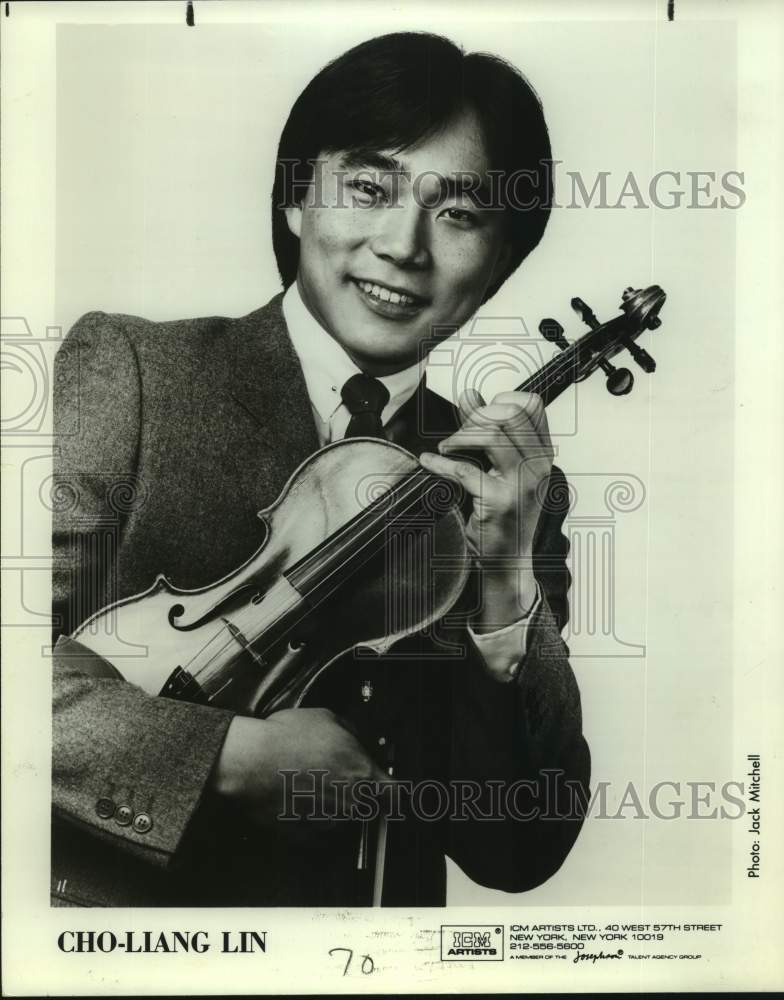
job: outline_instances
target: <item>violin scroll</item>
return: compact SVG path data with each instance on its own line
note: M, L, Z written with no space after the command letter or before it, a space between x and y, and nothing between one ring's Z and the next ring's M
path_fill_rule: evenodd
M658 315L666 299L666 293L657 285L653 285L643 290L627 287L622 294L622 303L621 308L626 314L631 325L639 332L645 329L653 330L662 325Z
M660 286L653 285L643 289L626 288L622 294L621 315L601 324L592 310L580 297L573 297L570 304L591 331L571 344L565 339L563 326L554 319L543 319L539 325L540 332L547 341L553 343L562 352L533 377L517 388L539 393L547 404L555 398L570 384L584 380L599 368L605 373L607 390L614 396L627 395L635 383L632 373L626 368L616 368L609 360L623 350L628 350L635 362L648 374L656 370L656 363L648 352L634 342L643 331L656 329L662 324L659 315L667 296Z

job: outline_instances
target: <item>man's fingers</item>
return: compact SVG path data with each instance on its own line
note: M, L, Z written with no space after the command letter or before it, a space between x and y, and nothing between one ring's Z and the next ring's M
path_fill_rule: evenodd
M426 452L420 455L420 462L427 469L439 475L459 483L475 499L488 500L493 491L494 485L493 478L485 474L478 466L466 461L458 461L439 454Z
M458 407L464 419L468 418L477 409L486 405L482 396L477 389L468 388L462 391L459 396L458 401Z
M504 422L504 430L510 438L522 451L540 444L543 451L552 452L552 447L546 411L541 395L516 391L497 394L493 400L493 406L510 407L513 411Z
M494 468L503 476L515 475L520 463L521 457L530 453L536 454L541 453L542 447L538 437L533 432L525 448L519 439L513 441L506 432L502 423L495 420L491 422L482 414L491 407L487 407L471 416L460 430L439 444L439 452L444 455L471 450L482 450L487 454Z
M506 405L511 405L524 410L534 423L541 418L546 412L543 400L540 395L517 390L498 393L493 399L493 404Z
M439 454L425 453L419 458L423 466L437 474L460 483L475 501L481 501L491 509L495 502L503 503L503 486L499 481L499 475L508 485L517 483L524 468L537 479L548 473L552 460L552 449L543 402L539 396L531 393L509 392L496 395L491 404L486 404L477 390L465 390L459 397L459 407L464 421L461 428L438 445ZM481 449L488 457L493 467L490 474L468 461L449 457L454 453Z
M504 426L508 433L519 429L527 433L535 433L541 437L549 437L549 432L545 407L542 398L536 394L517 392L505 392L497 395L493 400L492 406L505 409L509 415L504 421Z
M486 452L494 466L502 471L513 464L519 463L519 455L510 456L509 452L513 450L513 446L504 432L500 421L491 421L481 415L483 411L477 411L468 418L461 428L449 437L438 444L438 452L444 456L452 453L478 449Z
M552 464L553 450L545 408L541 397L535 394L518 392L505 392L497 395L491 404L473 412L466 422L472 426L486 424L491 420L500 423L504 433L516 450L527 459L535 460L541 458Z
M544 406L541 397L533 394L512 392L497 395L491 403L471 408L467 400L461 407L463 418L463 427L468 426L491 433L497 427L502 427L507 434L514 437L522 445L535 445L540 440L549 444L549 430Z

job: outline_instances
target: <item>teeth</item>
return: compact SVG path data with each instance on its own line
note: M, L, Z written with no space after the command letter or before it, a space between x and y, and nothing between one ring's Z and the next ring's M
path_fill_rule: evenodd
M401 294L381 286L364 281L357 282L365 292L374 296L382 301L388 301L394 304L413 304L414 300L409 296Z

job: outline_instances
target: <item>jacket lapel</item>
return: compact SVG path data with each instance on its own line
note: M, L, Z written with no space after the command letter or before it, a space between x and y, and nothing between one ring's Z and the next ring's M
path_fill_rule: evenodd
M230 335L232 364L228 378L228 392L246 416L243 425L246 436L236 457L242 480L258 510L274 501L293 470L319 447L313 415L302 371L289 338L281 306L282 292L262 308L236 321Z

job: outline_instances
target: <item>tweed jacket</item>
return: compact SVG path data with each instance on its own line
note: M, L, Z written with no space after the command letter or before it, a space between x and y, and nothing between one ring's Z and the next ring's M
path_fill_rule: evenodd
M54 634L67 637L87 617L109 603L145 590L159 573L181 589L204 587L241 565L264 540L257 512L275 501L292 470L319 447L302 372L289 341L279 297L240 320L218 317L159 323L130 316L89 313L74 325L55 363ZM334 829L254 829L245 817L214 798L208 783L233 713L224 710L149 696L83 649L65 646L54 665L52 801L53 805L52 892L55 905L365 905L370 887L356 872L356 823ZM453 858L475 882L509 891L523 891L546 880L562 865L580 829L572 791L588 792L589 755L581 730L579 695L560 633L567 616L565 480L556 469L535 540L535 572L545 598L529 628L527 655L516 681L504 684L491 677L461 625L456 656L435 655L432 637L422 634L405 639L371 666L350 659L315 686L308 702L337 710L362 737L367 727L358 692L370 672L398 751L396 775L416 781L534 780L544 771L564 772L557 799L571 808L570 818L481 822L471 810L460 819L390 822L384 902L390 905L440 905L445 901L445 854ZM422 385L387 428L392 439L418 455L458 428L456 409Z

